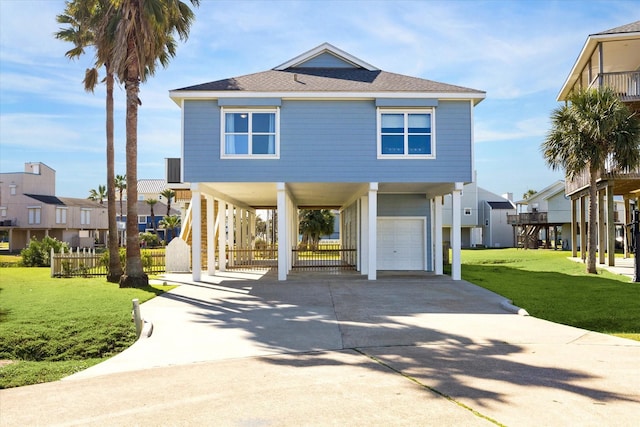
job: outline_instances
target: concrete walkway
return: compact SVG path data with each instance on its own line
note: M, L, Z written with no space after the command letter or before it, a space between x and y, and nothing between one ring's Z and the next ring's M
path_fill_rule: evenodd
M380 274L377 282L370 282L357 275L293 275L288 282L278 282L272 274L228 274L192 284L189 275L168 275L167 280L181 286L142 305L142 315L153 322L153 333L110 360L58 382L0 391L0 425L211 425L248 426L293 425L496 425L529 426L552 425L635 426L640 415L640 343L505 312L502 297L470 284L427 274Z

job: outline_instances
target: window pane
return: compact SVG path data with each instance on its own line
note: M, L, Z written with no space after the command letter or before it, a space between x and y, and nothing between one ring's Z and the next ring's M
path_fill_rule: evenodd
M413 154L426 155L431 154L430 139L430 135L410 135L409 137L408 144L409 154Z
M404 133L404 114L382 114L381 122L382 130L381 128L382 133Z
M430 114L409 114L408 121L409 133L430 133Z
M275 154L275 135L253 135L252 148L252 154Z
M248 135L226 135L225 142L225 154L248 154Z
M249 120L248 119L248 113L227 113L225 119L225 132L234 132L247 133Z
M381 139L382 145L382 154L404 154L404 135L382 135Z
M252 124L253 128L253 132L266 133L275 133L275 113L253 113L253 120Z

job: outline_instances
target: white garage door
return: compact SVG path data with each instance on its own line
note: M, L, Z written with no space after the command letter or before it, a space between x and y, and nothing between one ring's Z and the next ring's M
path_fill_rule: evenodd
M407 218L398 217L394 218L378 218L377 223L377 270L424 270L425 248L425 222L423 218Z

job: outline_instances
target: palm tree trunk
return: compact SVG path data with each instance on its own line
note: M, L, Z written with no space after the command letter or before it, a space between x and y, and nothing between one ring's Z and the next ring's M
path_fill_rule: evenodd
M120 280L120 287L142 287L148 285L148 277L143 270L141 258L137 218L138 218L137 201L137 125L139 96L139 79L138 62L135 55L134 42L130 38L129 43L129 55L134 58L130 61L125 83L126 95L126 167L127 195L126 244L126 272Z
M116 216L115 184L114 123L114 102L113 98L114 76L107 64L106 83L106 136L107 144L106 148L107 166L107 192L108 224L109 234L108 239L109 261L109 269L107 277L107 282L118 283L123 272L119 254L118 234Z
M591 166L590 169L589 206L588 237L588 250L587 269L587 273L593 274L597 274L596 263L597 230L597 185L598 169L594 170Z

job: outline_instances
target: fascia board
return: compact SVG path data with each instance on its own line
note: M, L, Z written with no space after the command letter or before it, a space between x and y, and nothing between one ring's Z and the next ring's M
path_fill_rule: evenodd
M409 92L405 93L401 92L246 92L242 91L234 92L226 91L222 92L210 91L172 91L169 96L180 106L180 100L187 99L210 99L233 98L278 98L291 100L302 99L306 100L315 99L365 99L388 98L401 98L412 99L429 98L445 100L470 100L474 101L474 106L486 98L486 93L482 92L467 93L461 92Z

